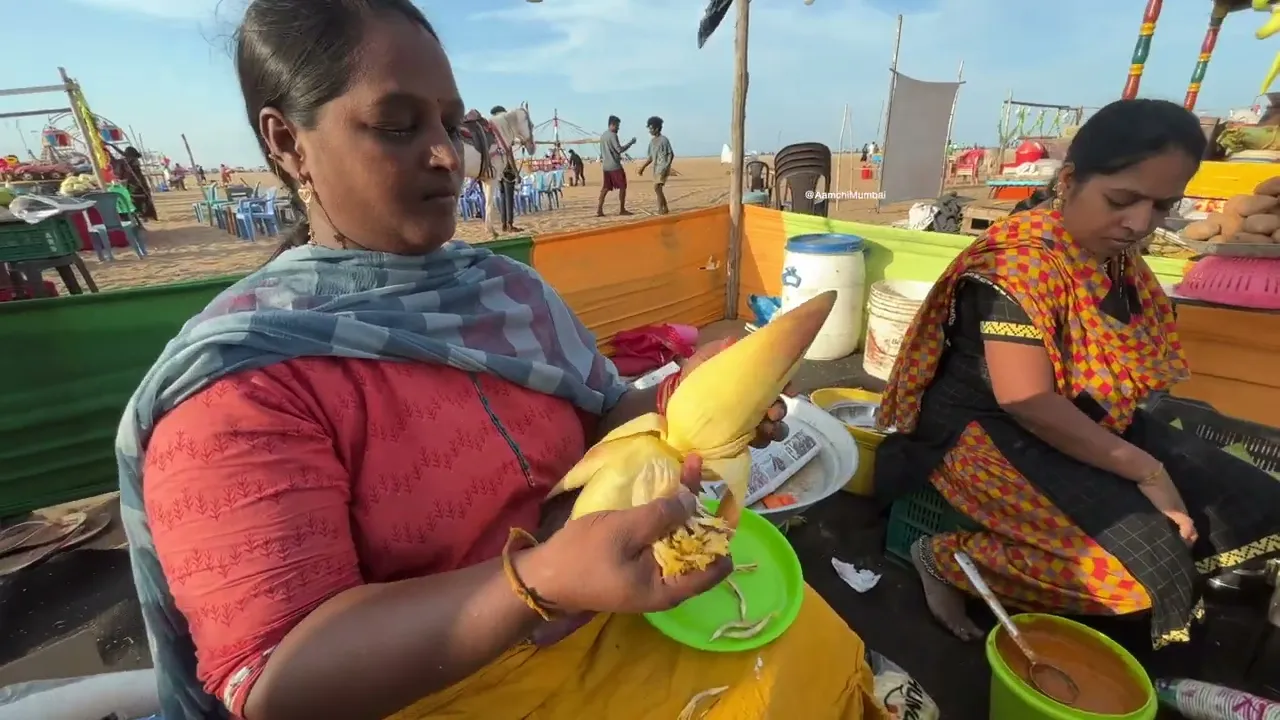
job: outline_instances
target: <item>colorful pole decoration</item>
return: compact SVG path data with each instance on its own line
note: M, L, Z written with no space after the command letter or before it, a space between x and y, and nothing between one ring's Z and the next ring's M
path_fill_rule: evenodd
M1184 107L1189 110L1194 110L1206 71L1217 41L1221 26L1229 10L1224 2L1215 2L1213 6L1210 21L1187 92L1184 99Z
M110 160L102 140L101 131L94 116L89 110L80 86L68 76L64 68L59 67L59 72L71 105L72 114L88 147L88 154L100 186L104 189L114 179L110 167Z
M1162 7L1162 0L1149 0L1144 12L1143 20L1132 58L1127 80L1122 95L1122 99L1132 99L1137 97L1142 74L1149 54L1151 42Z

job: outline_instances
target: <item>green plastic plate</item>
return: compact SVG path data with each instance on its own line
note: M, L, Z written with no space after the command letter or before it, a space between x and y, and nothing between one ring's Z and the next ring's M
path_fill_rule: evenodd
M756 621L773 612L773 619L758 635L747 639L720 638L712 642L711 637L724 623L739 620L739 605L733 590L724 583L665 612L646 614L646 619L664 635L689 647L712 652L742 652L763 646L780 637L798 616L804 597L804 580L798 557L784 535L773 525L756 513L744 509L737 531L729 546L735 566L756 564L756 570L749 572L735 571L731 577L747 599L747 621ZM715 501L704 501L705 505L714 511Z

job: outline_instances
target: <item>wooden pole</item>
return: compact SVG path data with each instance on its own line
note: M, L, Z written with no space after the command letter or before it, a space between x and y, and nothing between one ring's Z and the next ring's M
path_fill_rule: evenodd
M60 76L63 83L63 88L67 94L71 104L72 115L85 141L88 156L100 189L107 189L105 173L95 150L96 128L88 124L88 119L82 117L81 109L85 107L83 99L77 99L77 93L82 93L81 89L67 74L65 68L59 67Z
M999 130L999 145L992 157L988 159L988 175L999 175L1004 162L1005 149L1008 145L1010 136L1008 127L1011 120L1013 98L1011 89L1007 94L1006 99L1002 105L1001 118Z
M945 190L951 153L950 152L954 122L958 101L959 87L957 87L956 93L953 99L948 122L948 130L946 143L944 147L943 160L943 168L938 195L941 196ZM958 84L963 84L963 77L964 61L961 59L959 67L957 79Z
M1122 99L1133 99L1137 97L1144 67L1149 55L1151 43L1162 8L1162 0L1149 0L1145 8L1139 34L1131 60L1130 67L1122 94Z
M725 319L734 320L738 318L738 300L740 289L740 268L742 249L742 232L745 138L746 99L749 81L748 68L749 0L735 0L737 11L735 49L735 76L731 122L731 152L733 163L731 170L731 185L729 197L730 231L727 265Z
M849 124L849 105L845 103L842 113L838 144L838 150L836 156L836 164L834 172L834 187L836 194L834 201L834 208L839 209L841 200L841 184L842 168L844 161L846 130Z
M899 55L903 25L903 15L899 14L897 18L897 24L894 48L891 63L890 82L884 117L884 135L880 143L881 164L877 171L877 189L882 191L883 183L883 169L888 157L888 136L893 104L893 93L896 87L896 81ZM881 193L877 193L875 209L878 213L882 204Z
M193 154L185 134L179 134L182 140L189 159L189 166L193 172L196 165Z
M1184 98L1184 107L1188 110L1194 110L1203 80L1205 76L1209 62L1214 51L1220 30L1229 8L1225 2L1214 2L1209 25L1203 40L1200 53L1186 94Z

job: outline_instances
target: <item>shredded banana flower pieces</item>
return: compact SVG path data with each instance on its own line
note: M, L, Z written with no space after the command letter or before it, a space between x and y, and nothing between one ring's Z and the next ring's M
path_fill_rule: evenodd
M739 620L747 620L747 603L746 598L740 587L731 578L727 578L725 582L735 596L738 602Z
M664 577L672 577L707 568L718 559L729 555L729 544L734 532L723 519L700 513L692 517L685 525L654 545L655 558L661 568Z
M728 686L722 686L700 692L693 696L678 716L678 720L694 720L705 716L715 704L718 700L719 695L728 690ZM704 701L711 699L712 703L696 716L695 714Z

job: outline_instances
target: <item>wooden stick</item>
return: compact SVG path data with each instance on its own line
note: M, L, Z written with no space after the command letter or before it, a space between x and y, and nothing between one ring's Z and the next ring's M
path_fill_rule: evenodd
M886 107L884 119L884 136L881 141L879 150L882 158L877 174L878 178L878 184L877 189L882 192L883 186L883 172L888 155L888 148L889 124L892 116L893 94L896 87L897 70L903 24L903 17L900 13L897 17L897 23L894 50L892 55L889 92L886 102ZM875 209L878 213L882 205L881 194L878 192Z
M729 199L730 231L727 265L727 277L725 319L732 320L737 319L740 287L740 271L742 244L743 189L744 179L746 98L749 81L748 69L749 0L736 0L737 12L735 47L735 76L731 133L731 153L732 157L731 184Z
M957 87L956 93L953 99L948 122L948 131L943 153L942 173L938 195L939 197L945 192L951 157L950 148L955 117L958 101L959 87ZM961 59L957 77L957 82L960 86L964 83L963 79L964 61Z
M194 173L196 165L193 154L185 134L180 134L183 144L188 156L190 167Z

